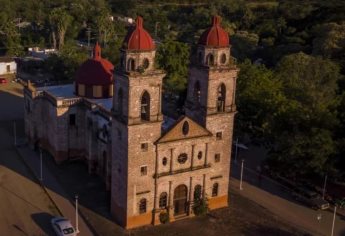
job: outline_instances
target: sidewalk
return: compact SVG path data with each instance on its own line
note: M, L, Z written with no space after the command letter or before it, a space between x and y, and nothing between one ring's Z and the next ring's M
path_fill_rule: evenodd
M55 204L63 216L69 219L75 227L75 206L71 202L71 200L58 181L49 171L43 162L42 170L43 176L42 186ZM22 147L17 147L17 151L28 166L36 176L39 181L40 178L40 159L38 154L26 146L20 146ZM81 218L79 212L78 223L78 228L80 232L78 235L83 236L88 236L94 235L82 217Z
M333 218L333 208L322 211L316 211L308 207L293 201L292 196L277 183L265 177L259 179L255 171L245 168L243 175L243 191L239 190L240 180L239 182L240 170L240 165L233 163L232 168L230 182L230 187L241 195L259 204L286 221L308 232L313 235L331 235L331 230ZM338 210L337 212L334 235L344 235L345 229L345 225L342 214ZM319 213L322 216L320 221L316 220Z

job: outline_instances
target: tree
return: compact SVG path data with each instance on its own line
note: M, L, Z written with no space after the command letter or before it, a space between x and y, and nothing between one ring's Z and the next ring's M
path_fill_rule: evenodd
M338 24L333 22L321 25L314 27L313 31L316 36L313 41L313 55L321 55L327 58L335 59L339 62L345 72L345 21Z
M271 138L272 132L271 128L277 111L285 99L282 92L282 83L274 77L274 72L262 65L258 65L252 64L248 59L244 63L240 64L240 71L237 82L237 90L236 94L237 104L237 108L239 112L237 116L238 121L236 124L236 131L240 133L247 133L254 137L264 138L268 140Z
M237 31L231 38L232 48L232 52L234 56L235 57L240 61L242 61L248 58L251 58L254 54L257 49L258 44L259 40L259 36L258 35L254 33L250 33L246 31Z
M58 54L50 56L44 63L45 69L47 73L53 74L54 79L59 81L64 80L74 80L77 70L80 66L87 58L87 52L82 49L77 47L73 41L71 42L67 42L62 50Z
M186 88L188 71L188 66L189 56L189 49L188 45L180 42L174 41L166 41L159 45L156 60L159 68L161 68L165 70L167 74L164 79L164 86L167 91L172 92L181 92Z
M114 25L110 17L111 15L107 8L102 8L97 14L95 23L95 27L98 32L98 40L104 47L107 43L107 42L111 41L111 39L115 37L115 30Z
M23 46L21 44L21 38L17 28L12 20L9 19L6 13L1 13L0 16L0 32L2 32L1 39L2 42L6 50L6 54L10 56L19 56L23 54L24 52Z
M278 65L276 71L276 77L282 83L283 93L285 100L279 107L275 116L272 129L274 131L275 142L273 151L271 152L270 161L275 164L278 170L296 175L322 174L336 152L336 144L334 140L334 130L337 126L338 122L335 110L338 103L337 90L337 83L342 77L338 66L331 61L320 58L307 55L303 53L299 53L284 57ZM284 165L284 169L280 168Z
M57 44L60 51L63 48L66 31L72 20L72 18L67 12L67 11L62 8L56 8L51 11L51 12L49 16L49 21L51 29L52 39L54 48L57 48Z

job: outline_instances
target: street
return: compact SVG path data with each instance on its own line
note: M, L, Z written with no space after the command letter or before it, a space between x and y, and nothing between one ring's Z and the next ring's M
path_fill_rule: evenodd
M260 177L254 169L262 159L263 151L258 150L259 148L255 146L251 146L247 152L241 154L243 154L241 158L238 158L237 163L232 162L231 176L232 176L230 185L242 195L256 202L269 210L273 213L296 226L309 232L314 235L331 235L333 216L333 207L324 211L319 210L317 211L294 200L290 192L283 186L274 180L264 176ZM345 218L343 210L337 212L334 230L334 235L345 235ZM239 191L240 179L241 161L243 156L245 159L244 163L243 182L243 190Z
M51 217L62 215L70 219L73 225L75 225L75 208L71 200L61 187L55 177L51 175L47 169L43 166L44 175L43 188L39 181L40 171L38 155L25 145L16 147L14 145L14 130L16 130L17 141L23 142L24 138L22 86L16 83L9 83L0 86L0 192L0 223L1 235L54 235L50 222ZM79 216L79 223L80 235L93 235L83 219ZM13 127L16 122L16 129Z
M22 110L23 104L22 99L18 96L21 88L18 84L9 84L12 88L11 93L7 92L3 84L0 88L0 180L0 223L1 235L52 235L53 233L50 224L50 218L55 215L60 215L54 204L37 182L30 169L27 168L16 151L13 144L13 120L22 119ZM23 124L18 122L18 127ZM16 95L12 94L19 93Z

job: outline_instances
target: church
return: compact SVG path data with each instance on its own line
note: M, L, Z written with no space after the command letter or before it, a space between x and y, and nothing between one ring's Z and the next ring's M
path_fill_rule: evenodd
M196 199L207 199L209 210L228 206L228 197L231 151L234 119L236 111L235 93L238 70L230 53L230 45L228 33L221 27L221 20L219 16L214 16L210 27L204 31L198 42L196 54L190 64L187 95L185 103L185 115L174 121L162 113L162 86L165 73L155 67L156 46L150 35L144 28L142 17L137 17L135 26L129 30L120 50L120 65L115 68L112 63L101 57L101 47L96 43L92 56L80 66L73 84L36 87L29 82L24 89L25 113L25 132L31 145L49 151L57 163L77 158L82 159L87 163L89 172L100 175L105 181L107 190L111 193L111 212L115 222L128 229L150 224L157 225L161 223L160 216L165 213L173 221L194 216L193 205Z

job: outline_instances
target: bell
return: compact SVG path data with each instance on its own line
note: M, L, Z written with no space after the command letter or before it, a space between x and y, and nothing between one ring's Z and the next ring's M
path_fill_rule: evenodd
M144 106L143 105L141 113L144 114L146 114L146 107Z

